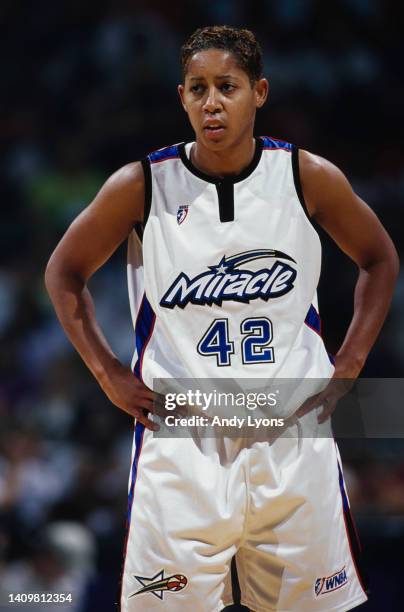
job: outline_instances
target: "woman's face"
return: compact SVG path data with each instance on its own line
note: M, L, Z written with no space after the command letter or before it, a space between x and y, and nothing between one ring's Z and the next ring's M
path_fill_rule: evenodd
M268 91L268 84L266 79L259 79L252 86L248 75L238 64L236 58L231 52L217 49L208 49L194 54L189 60L184 84L177 86L183 106L188 115L198 141L209 149L217 151L239 144L245 138L252 138L256 109L264 104Z

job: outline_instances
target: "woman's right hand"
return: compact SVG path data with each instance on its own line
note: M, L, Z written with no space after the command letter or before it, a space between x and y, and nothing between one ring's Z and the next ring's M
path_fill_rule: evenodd
M159 429L158 425L149 419L147 415L155 412L154 399L154 394L144 383L139 380L129 367L125 366L117 360L113 366L103 378L100 382L101 387L112 403L143 424L148 429L155 431Z

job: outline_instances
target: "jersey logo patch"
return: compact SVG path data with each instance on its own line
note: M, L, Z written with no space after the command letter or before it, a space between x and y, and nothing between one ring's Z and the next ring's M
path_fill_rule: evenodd
M234 301L248 303L252 300L260 298L266 301L271 298L279 297L292 290L297 273L293 267L281 260L286 260L296 263L292 257L280 251L271 249L260 249L239 253L228 257L224 256L217 265L209 266L207 271L203 272L192 278L181 272L174 281L164 295L160 302L160 306L171 309L177 306L184 309L187 304L209 305L216 304L221 306L224 301ZM268 258L275 259L272 267L260 269L256 271L248 270L244 266L251 261Z
M182 224L185 220L188 214L189 206L190 205L180 205L177 212L177 221L178 225Z
M157 573L157 574L150 578L134 575L134 577L143 587L136 592L129 595L128 599L137 595L145 593L151 593L161 600L163 600L164 592L166 591L177 592L185 588L189 580L183 574L175 574L168 577L164 577L164 568Z
M348 581L347 573L344 565L342 569L327 577L317 578L315 585L315 592L316 596L334 591L344 586Z

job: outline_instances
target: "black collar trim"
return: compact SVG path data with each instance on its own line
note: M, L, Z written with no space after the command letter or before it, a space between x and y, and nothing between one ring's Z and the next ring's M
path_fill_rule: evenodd
M178 151L182 161L189 171L202 180L215 184L224 182L237 183L247 178L257 167L261 158L264 143L262 138L260 137L255 139L256 146L253 158L249 165L239 174L234 176L229 175L224 177L209 175L196 168L186 154L185 147L187 143L184 142L178 145Z

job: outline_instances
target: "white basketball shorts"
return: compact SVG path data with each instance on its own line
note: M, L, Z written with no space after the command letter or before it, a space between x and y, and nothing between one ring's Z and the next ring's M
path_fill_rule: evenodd
M131 474L129 485L128 532L125 554L120 602L121 612L189 612L218 612L234 602L230 566L234 556L242 603L255 612L343 612L355 607L367 600L355 557L358 541L351 535L352 522L337 449L333 438L280 438L273 442L255 442L248 446L248 440L229 440L205 439L199 444L193 439L159 439L138 423L135 429Z

